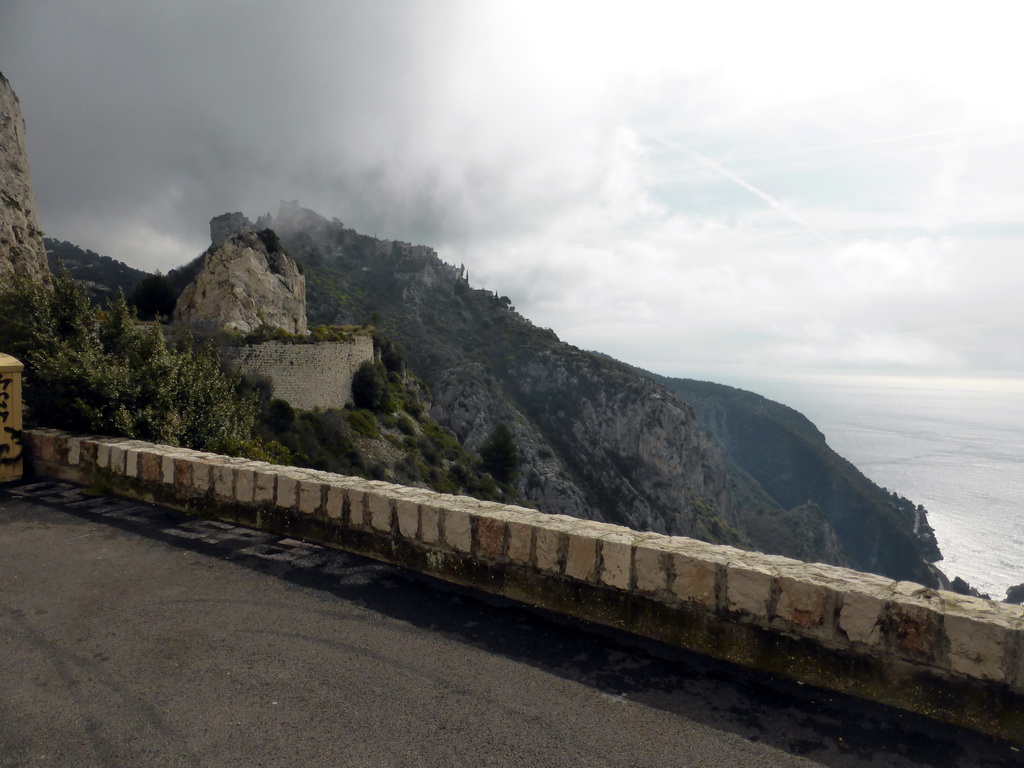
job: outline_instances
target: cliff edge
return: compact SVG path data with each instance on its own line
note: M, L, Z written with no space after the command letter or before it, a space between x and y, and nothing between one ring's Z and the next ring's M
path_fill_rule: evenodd
M7 79L0 72L0 281L9 282L15 275L46 282L49 278L43 235L37 218L35 197L29 167L25 136L26 130L18 99Z

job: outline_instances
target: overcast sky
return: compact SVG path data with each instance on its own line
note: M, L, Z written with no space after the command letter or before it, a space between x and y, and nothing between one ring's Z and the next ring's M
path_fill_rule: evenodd
M41 223L47 233L140 267L168 270L206 248L210 217L238 209L253 218L290 198L368 234L433 245L446 262L467 264L472 284L507 294L522 313L567 341L666 373L736 382L783 373L1022 377L1024 316L1024 107L1019 80L1024 69L1017 2L621 2L248 0L180 0L162 4L125 0L1 0L0 65L22 102Z

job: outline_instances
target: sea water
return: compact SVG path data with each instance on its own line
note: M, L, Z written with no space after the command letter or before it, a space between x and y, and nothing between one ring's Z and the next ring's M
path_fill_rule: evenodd
M936 564L951 578L958 576L995 599L1002 599L1008 587L1024 581L1024 382L1013 380L827 379L793 381L759 381L739 385L802 411L824 434L829 445L874 482L925 507L945 559Z

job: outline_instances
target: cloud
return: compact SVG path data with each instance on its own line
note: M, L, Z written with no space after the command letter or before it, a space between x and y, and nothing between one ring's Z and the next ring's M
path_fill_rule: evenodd
M1022 370L1017 341L1023 320L1017 295L1024 180L1006 170L1024 163L1024 107L1013 96L1024 60L998 5L958 15L925 3L862 3L846 11L823 3L576 3L375 2L183 0L158 6L118 0L10 0L0 12L0 64L22 99L42 224L49 233L142 267L167 269L193 258L208 242L207 220L228 210L258 215L291 198L369 234L432 244L447 261L467 264L473 282L509 295L523 313L574 343L680 373L778 366L883 369L905 363L930 371Z

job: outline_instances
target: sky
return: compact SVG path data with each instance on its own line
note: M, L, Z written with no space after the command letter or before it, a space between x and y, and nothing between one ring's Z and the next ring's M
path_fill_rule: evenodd
M41 224L48 234L148 270L167 270L197 256L209 243L208 219L231 210L255 217L291 199L369 235L431 245L449 263L467 265L471 283L507 295L522 314L568 341L659 372L732 383L777 376L992 378L1018 384L1024 377L1024 258L1024 106L1019 83L1024 64L1015 2L736 2L464 1L188 0L156 4L125 0L4 0L0 6L0 66L21 100Z

